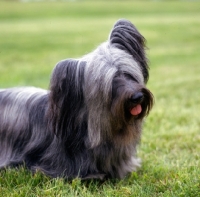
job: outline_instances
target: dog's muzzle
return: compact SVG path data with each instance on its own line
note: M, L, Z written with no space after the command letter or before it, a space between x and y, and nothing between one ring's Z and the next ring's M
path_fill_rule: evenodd
M149 90L145 89L140 89L142 90L137 91L134 93L132 95L127 101L126 104L126 110L127 108L130 114L131 115L138 118L141 118L147 115L152 107L153 103L153 96Z
M135 116L139 115L142 111L142 107L141 104L144 98L144 96L142 92L137 92L128 100L131 102L131 106L129 110L130 110L131 115Z

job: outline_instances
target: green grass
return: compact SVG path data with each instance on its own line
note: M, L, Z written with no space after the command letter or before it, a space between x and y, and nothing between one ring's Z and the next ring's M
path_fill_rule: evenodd
M100 43L106 40L114 22L120 18L126 18L132 21L137 27L147 40L148 50L148 57L150 61L150 78L148 86L155 96L155 106L146 121L138 154L143 159L143 166L139 171L120 181L118 180L82 182L78 179L68 182L61 179L51 179L39 173L33 175L22 168L18 171L10 169L0 171L0 196L8 197L29 196L102 196L139 196L143 197L156 196L168 196L197 197L200 193L200 120L199 116L200 102L200 2L196 1L114 1L107 2L102 1L81 1L77 2L43 2L38 3L0 2L0 88L16 86L36 86L48 89L50 76L54 65L61 59L72 57L78 57L91 51Z

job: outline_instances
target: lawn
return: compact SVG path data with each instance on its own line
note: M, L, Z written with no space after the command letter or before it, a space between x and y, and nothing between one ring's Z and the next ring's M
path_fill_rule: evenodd
M38 172L34 175L22 168L18 170L9 169L0 171L0 196L6 197L73 196L119 197L134 196L148 197L153 196L167 196L196 197L200 195L200 2L196 1L88 1L44 2L21 3L12 1L6 2L0 1L0 89L15 86L33 86L48 88L52 70L56 63L62 59L81 56L91 51L102 42L106 40L115 21L120 18L126 18L133 22L146 39L148 48L147 52L150 64L150 78L147 86L153 93L155 97L155 105L145 122L141 143L139 147L138 155L142 158L143 164L141 169L122 180L110 180L103 182L94 181L88 182L83 182L78 179L68 182L62 179L51 179Z

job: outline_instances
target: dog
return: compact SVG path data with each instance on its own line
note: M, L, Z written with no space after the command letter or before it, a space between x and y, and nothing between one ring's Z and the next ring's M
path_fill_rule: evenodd
M137 147L140 141L143 122L153 106L153 95L146 86L149 76L149 71L148 60L145 53L145 39L131 22L125 19L120 19L115 23L107 41L98 46L95 50L79 59L66 59L58 62L53 71L50 82L49 90L45 90L33 87L11 88L0 90L0 168L25 166L33 172L40 171L50 177L62 177L68 179L78 178L83 179L104 179L111 178L122 179L128 174L140 167L140 160L137 156Z

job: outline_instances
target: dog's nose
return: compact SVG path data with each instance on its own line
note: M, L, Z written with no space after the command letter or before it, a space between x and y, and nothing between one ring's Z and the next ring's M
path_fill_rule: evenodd
M141 103L144 97L143 93L141 92L136 92L131 98L131 102L136 103Z

